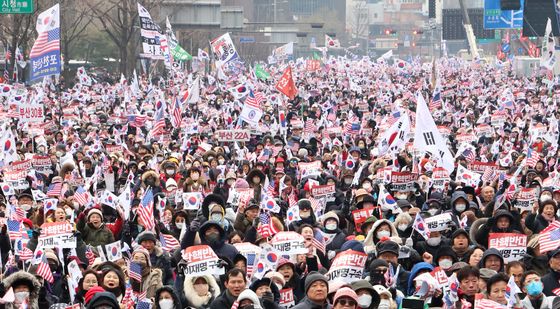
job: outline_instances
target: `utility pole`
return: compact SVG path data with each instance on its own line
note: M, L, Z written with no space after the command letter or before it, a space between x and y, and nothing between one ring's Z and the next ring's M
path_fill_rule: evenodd
M459 0L459 3L462 11L463 17L464 28L465 28L467 39L472 57L474 58L472 59L479 59L480 57L477 46L476 42L476 38L471 24L467 9L463 1L465 0Z

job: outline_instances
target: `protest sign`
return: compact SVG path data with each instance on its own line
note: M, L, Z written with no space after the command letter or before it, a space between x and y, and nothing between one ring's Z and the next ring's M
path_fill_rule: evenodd
M293 290L292 288L286 288L281 290L280 291L280 299L279 303L280 307L285 308L290 308L294 306L295 306L295 299L294 295Z
M438 231L442 231L447 229L448 228L448 224L452 221L452 217L450 213L445 213L438 215L424 219L425 222L430 232Z
M221 265L218 257L212 249L212 248L207 245L199 245L193 246L187 248L182 251L182 258L187 261L187 265L184 270L185 276L193 276L216 275L220 275L225 273L224 270L225 270Z
M38 239L38 247L43 249L46 248L76 248L76 239L74 235L74 231L72 225L66 222L54 222L50 223L44 223L41 227L41 233Z
M447 275L443 269L440 269L442 268L438 266L434 268L430 273L436 280L439 284L442 289L445 290L446 290L449 284L449 279Z
M305 246L304 241L304 237L296 232L290 231L283 231L276 233L270 242L273 248L277 251L283 255L304 254L308 252L308 250Z
M437 167L433 169L432 174L432 186L436 189L442 190L443 189L448 185L451 180L448 172L445 168L439 167Z
M494 248L498 250L502 255L506 264L512 261L517 261L521 259L526 253L527 249L527 235L516 233L489 233L488 244L489 248Z
M320 176L322 169L322 165L320 160L315 161L307 163L305 162L300 162L299 161L298 166L300 173L300 178L303 179L307 177L311 177Z
M332 185L328 185L314 186L311 190L312 195L317 198L318 197L330 195L335 193L336 191L335 186L333 183Z
M391 176L391 188L393 192L399 191L401 192L410 191L414 191L416 190L414 186L416 180L419 175L408 172L400 172L392 171Z
M521 188L519 192L517 193L515 207L520 209L520 213L521 213L525 211L531 211L534 205L534 204L537 200L537 193L536 188Z
M29 184L26 179L27 175L27 173L25 170L17 171L4 170L4 182L11 186L15 189L20 190L24 190L28 188Z
M43 104L21 103L17 105L18 121L24 123L39 123L43 121L45 117L44 112Z
M217 139L218 142L245 142L250 140L251 136L249 130L220 130L215 132Z
M52 169L52 162L50 157L48 156L34 155L31 160L33 168L34 168L37 173L39 173L44 174L48 176L49 175L53 172Z
M352 215L354 222L357 231L361 232L361 225L369 218L373 216L373 213L375 209L375 207L368 207L370 208L358 209L352 211Z
M329 281L341 281L345 283L351 283L358 280L362 279L363 272L367 259L367 254L360 252L352 250L346 250L337 254L332 263L327 274Z

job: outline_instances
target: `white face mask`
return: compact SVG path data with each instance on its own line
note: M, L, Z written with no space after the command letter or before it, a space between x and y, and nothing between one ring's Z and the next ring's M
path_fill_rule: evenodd
M177 225L176 226L178 229L182 229L184 225L184 222L180 222L175 224Z
M390 301L387 299L382 299L382 301L381 299L377 308L380 309L389 309L390 307Z
M435 216L438 211L438 209L432 208L430 209L428 209L428 213L430 213L430 215Z
M405 231L408 227L408 224L399 224L397 228L401 231Z
M225 160L223 159L219 159L218 161L220 165L223 165L225 162Z
M13 295L15 295L15 299L19 301L17 302L22 302L29 297L29 292L25 291L21 292L17 292Z
M462 204L457 204L455 205L455 209L459 212L463 212L466 208L466 204L464 204L460 203Z
M407 194L396 194L395 196L397 199L402 200L407 199Z
M218 213L214 213L212 214L211 215L211 220L221 222L223 218L222 214Z
M441 240L441 236L439 237L428 238L426 241L428 245L433 246L438 246L440 244Z
M382 239L384 237L390 237L391 233L392 232L384 230L382 231L378 231L376 234L376 235L378 239Z
M552 200L552 197L548 195L541 195L540 197L540 201L543 202L550 200Z
M362 184L362 188L366 190L371 189L371 184L368 182Z
M358 305L363 308L368 308L371 304L372 300L372 296L368 294L364 294L358 297Z
M335 222L329 222L331 223L327 223L325 226L326 230L331 230L331 231L336 229L337 227L337 223Z
M445 270L449 269L452 265L453 264L452 260L447 259L443 259L439 261L439 266Z
M174 304L172 299L163 299L159 301L159 307L162 309L170 309L174 308Z
M175 170L173 169L166 169L166 174L169 175L173 175L175 172Z

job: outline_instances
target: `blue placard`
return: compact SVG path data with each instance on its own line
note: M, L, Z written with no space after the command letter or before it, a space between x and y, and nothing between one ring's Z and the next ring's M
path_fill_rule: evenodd
M39 56L30 59L31 71L31 81L45 76L55 75L61 73L61 59L59 50L55 50L43 54Z
M521 10L500 10L500 0L484 0L484 29L490 30L499 29L518 29L523 28L523 14L524 0L521 0Z

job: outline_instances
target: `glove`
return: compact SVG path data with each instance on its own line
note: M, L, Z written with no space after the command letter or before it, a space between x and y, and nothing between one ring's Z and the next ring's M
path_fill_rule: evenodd
M200 227L200 222L197 220L193 220L190 225L190 231L194 232L198 231L198 230Z

